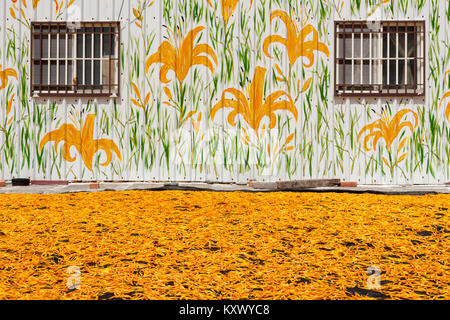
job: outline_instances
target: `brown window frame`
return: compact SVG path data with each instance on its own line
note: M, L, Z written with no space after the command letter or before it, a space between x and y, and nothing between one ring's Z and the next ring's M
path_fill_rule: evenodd
M335 21L334 52L334 93L335 97L424 97L426 90L426 78L425 74L426 66L426 25L424 20L409 21L391 20L378 21L382 27L378 30L373 30L367 27L367 23L372 23L371 21L357 20L343 20L341 21ZM363 52L360 53L360 57L354 58L354 39L351 42L353 46L352 57L346 57L345 40L348 36L357 35L361 35L361 47L363 44L363 35L372 34L369 38L372 42L373 35L377 35L381 46L381 56L375 57L370 54L370 58L363 57ZM384 58L383 35L396 34L398 45L398 35L402 34L407 35L411 33L414 35L414 57L408 57L407 49L405 46L405 56L403 60L399 56L392 58L386 48L386 55ZM369 79L369 84L362 84L362 77L359 84L346 83L345 78L346 73L345 69L348 62L352 63L350 74L355 72L354 65L357 60L362 70L364 60L370 61L369 69L373 67L372 61L378 60L378 76L382 78L381 83L373 83L373 79ZM384 84L384 66L389 64L391 60L396 61L396 78L398 78L398 61L405 60L405 74L407 69L411 67L406 65L410 60L414 62L413 83L407 83L406 75L405 78L405 84L391 84L388 79ZM338 57L338 38L344 38L343 42L342 57ZM342 83L338 83L338 65L342 65ZM417 40L421 38L423 51L417 49ZM392 28L396 28L396 32L391 30L386 31L385 27ZM408 31L406 27L414 27L412 32ZM405 31L399 31L400 27L405 27ZM418 72L421 72L421 78L418 77ZM386 75L389 79L389 75L386 70ZM373 68L369 72L372 74ZM389 42L389 35L387 39Z
M61 22L36 21L31 22L30 35L31 48L30 53L30 95L35 98L38 97L106 97L116 98L120 97L121 73L121 30L119 21L94 21L76 22L76 26L80 25L81 29L75 27L71 28L68 22ZM99 42L102 42L104 36L109 37L109 54L102 58L103 53L99 51L100 58L94 57L94 46L91 47L90 57L78 58L76 50L77 36L81 35L90 35L94 44L94 35L102 35ZM109 82L102 84L104 74L100 73L99 78L100 84L94 84L95 80L92 76L89 84L79 84L76 68L77 61L83 61L83 67L86 61L90 61L91 71L94 75L94 62L98 59L100 66L105 60L109 70L107 77ZM51 51L47 52L47 57L43 57L42 45L44 36L54 35L66 36L65 40L72 36L72 44L74 52L73 57L68 57L68 52L65 53L65 57L60 57L59 44L60 38L57 37L58 46L56 50L56 58L51 57ZM50 66L53 60L55 60L57 72L60 70L60 62L64 61L66 76L62 85L59 78L55 84L47 84L42 81L43 68L42 62L49 64L47 72L50 73ZM35 63L39 66L40 81L34 82L33 72ZM34 49L35 41L39 41L40 52L38 57L35 57ZM71 65L72 82L70 85L67 73L69 69L69 61ZM85 54L86 36L83 36L83 57ZM94 28L101 28L101 32L94 32ZM82 28L93 28L91 33ZM83 72L83 77L86 77L86 67ZM48 27L47 32L43 32L44 27ZM52 32L52 27L58 31L56 33ZM103 28L110 28L108 33ZM111 77L112 72L116 73ZM111 28L116 28L113 32ZM116 67L112 65L116 63Z

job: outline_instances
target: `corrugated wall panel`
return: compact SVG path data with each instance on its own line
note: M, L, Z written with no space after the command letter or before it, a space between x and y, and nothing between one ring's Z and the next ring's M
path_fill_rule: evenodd
M445 0L392 0L388 1L302 0L164 0L160 1L138 0L39 0L6 0L1 2L0 58L2 81L0 92L0 154L2 178L29 177L33 179L199 181L245 182L250 180L273 181L289 179L328 178L336 177L368 184L440 183L450 180L450 124L449 61L449 3ZM426 20L426 99L406 98L334 98L334 20ZM121 21L121 97L81 99L62 96L54 99L30 97L30 21L80 21ZM368 132L362 128L382 119L384 114L392 126L389 132L379 131L379 139L368 139L370 148L363 148ZM89 114L95 117L92 140L83 142L80 148L72 146L68 155L63 149L81 136ZM65 124L74 125L78 134L67 133L55 149L55 141L42 141L45 135L61 128ZM399 121L411 124L397 131L391 120L403 110L410 110ZM99 138L117 147L121 154L99 148ZM304 33L304 47L312 41L314 48L299 51L301 29ZM87 152L87 144L94 146L95 152Z

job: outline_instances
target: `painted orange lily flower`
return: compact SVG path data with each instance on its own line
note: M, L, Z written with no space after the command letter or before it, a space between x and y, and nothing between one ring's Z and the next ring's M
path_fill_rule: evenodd
M9 79L9 77L13 77L17 79L18 79L17 73L14 69L10 68L9 68L2 70L2 66L0 63L0 90L4 88L8 85Z
M291 18L285 11L277 10L271 13L271 23L275 18L279 18L286 25L287 31L286 39L280 35L272 35L266 38L263 44L263 51L267 57L272 58L269 52L269 46L275 43L279 43L287 47L289 61L291 66L295 63L298 58L302 56L308 59L308 62L304 62L305 67L311 67L314 63L315 56L314 55L314 51L322 52L329 58L329 50L326 45L318 40L318 31L310 24L308 24L301 29ZM307 41L305 40L312 33L312 39Z
M6 112L6 116L8 117L10 113L12 108L12 104L15 96L15 94L13 93L10 98L7 104ZM13 115L11 118L10 117L7 123L8 125L13 121L14 117Z
M222 0L221 2L221 6L222 16L224 20L225 24L227 24L229 19L235 10L239 0Z
M144 101L141 96L140 91L134 82L131 83L131 84L136 95L137 99L132 98L130 99L133 104L138 107L145 109L150 99L150 92L146 94Z
M246 85L245 93L235 88L229 88L224 91L221 100L211 109L211 119L213 119L218 111L223 108L231 108L232 110L228 116L229 125L236 126L235 119L239 113L247 123L253 130L258 131L262 120L265 116L269 118L269 126L272 130L277 123L275 112L279 110L286 110L291 112L297 121L298 114L297 109L290 95L284 91L280 90L269 95L264 102L263 98L263 94L266 69L262 67L256 67L254 77L251 83ZM231 94L235 99L226 98L227 93ZM288 100L275 101L284 96Z
M65 160L69 162L73 162L76 160L76 156L72 157L70 153L71 146L74 146L79 153L80 153L84 163L89 170L92 171L92 163L94 155L100 150L102 150L106 153L107 159L99 165L106 166L112 161L112 151L116 154L119 160L121 160L121 154L116 144L111 139L94 139L94 128L95 114L90 114L86 116L81 132L73 124L64 124L58 129L50 132L45 135L41 141L39 147L41 151L46 144L51 141L55 141L55 153L57 150L59 143L63 141L62 155Z
M223 20L224 18L225 25L227 25L229 19L233 13L236 9L239 0L222 0L221 3L221 9ZM207 0L208 5L212 8L213 6L211 0ZM250 0L250 7L252 6L253 0Z
M8 102L6 110L6 114L9 115L10 112L12 107L12 104L15 94L13 93Z
M32 0L32 5L33 9L37 9L36 8L40 0ZM26 9L27 7L26 0L21 0L22 4ZM70 0L68 6L70 6L72 4L74 0ZM15 4L16 4L18 0L10 0Z
M146 61L145 67L147 72L152 64L157 63L161 63L162 65L160 72L160 80L164 83L168 83L171 81L167 78L167 74L170 70L174 71L177 78L180 82L184 81L191 67L195 65L204 65L214 74L214 65L210 59L211 57L216 65L218 62L217 57L212 47L207 44L200 44L194 45L194 42L198 35L205 27L199 26L189 32L184 39L185 40L180 39L179 43L174 46L168 41L164 41L159 47L157 52L149 57Z
M450 102L448 102L446 108L445 115L448 121L449 120L450 122ZM442 103L445 99L450 97L450 91L448 91L441 99L439 105L440 107L442 104Z
M191 120L192 126L195 132L198 134L198 133L200 129L202 114L203 113L199 112L196 120L195 121L192 117Z
M446 119L450 121L450 100L447 104L445 113ZM441 107L443 101L446 99L450 97L450 91L449 91L444 94L444 95L441 99L439 103L439 107ZM447 70L445 73L445 77L446 77L450 74L450 70Z
M22 0L22 2L21 0L22 4L26 9L27 7L26 0ZM16 4L18 0L10 0L15 4ZM36 0L38 1L40 0Z
M56 6L55 11L58 14L59 11L60 13L63 8L64 1L62 0L60 1L62 2L58 3L58 0L54 0L55 6ZM67 8L68 8L73 4L74 0L70 0L67 4Z
M59 11L60 7L61 4L61 8L63 3L63 2L62 0L60 5L60 2L59 4L57 0L53 0L55 4L55 11L56 13Z
M21 8L19 9L16 5L18 1L19 0L12 0L13 4L13 6L9 8L10 12L10 14L12 18L17 20L16 10L18 14L19 12L20 11L21 16L25 19L26 19L26 16L24 10ZM26 0L22 0L22 6L25 8L27 8Z
M137 8L133 8L133 14L135 17L137 21L134 23L140 28L142 28L144 16L144 12L146 8L151 7L154 3L154 1L151 1L151 2L147 4L147 0L145 0L142 6L140 1L138 1L138 5Z
M267 150L269 155L274 155L278 153L289 151L293 150L295 146L289 145L291 143L295 136L295 133L291 133L286 139L284 143L280 146L279 142L276 142L272 150L270 142L267 146Z
M381 2L376 4L371 7L371 11L369 12L367 16L369 17L370 16L377 10L377 8L384 4L386 4L390 2L390 0L382 0Z
M373 139L372 144L372 149L376 151L377 144L382 138L384 141L389 152L394 141L400 134L403 128L409 128L412 133L418 124L418 117L417 113L410 109L406 109L399 111L391 120L386 108L381 115L380 119L379 119L374 122L363 127L358 134L357 139L359 141L363 134L367 131L369 131L364 140L363 146L366 151L370 151L368 144L371 139ZM409 121L402 121L403 117L411 112L415 119L414 124ZM407 136L400 141L398 148L398 153L404 147L408 139ZM406 157L406 153L401 155L397 162L399 162Z

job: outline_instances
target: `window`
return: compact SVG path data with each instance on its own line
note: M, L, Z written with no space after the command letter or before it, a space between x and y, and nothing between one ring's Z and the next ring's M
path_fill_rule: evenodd
M119 95L120 89L119 74L120 66L119 61L120 51L120 23L112 22L79 23L73 29L65 23L59 22L33 22L31 30L31 61L32 65L31 72L31 93L32 97L49 96L102 96L115 97Z
M425 25L423 21L387 21L370 23L363 21L344 21L335 23L335 96L423 96L425 92Z

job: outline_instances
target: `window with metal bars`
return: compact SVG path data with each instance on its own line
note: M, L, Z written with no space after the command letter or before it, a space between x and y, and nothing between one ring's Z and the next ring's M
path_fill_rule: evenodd
M425 92L425 21L385 21L372 23L364 21L341 21L335 23L335 96L424 96Z
M120 24L116 22L81 22L73 26L63 22L33 22L31 29L31 93L32 97L59 96L94 96L117 97L120 92L120 60Z

